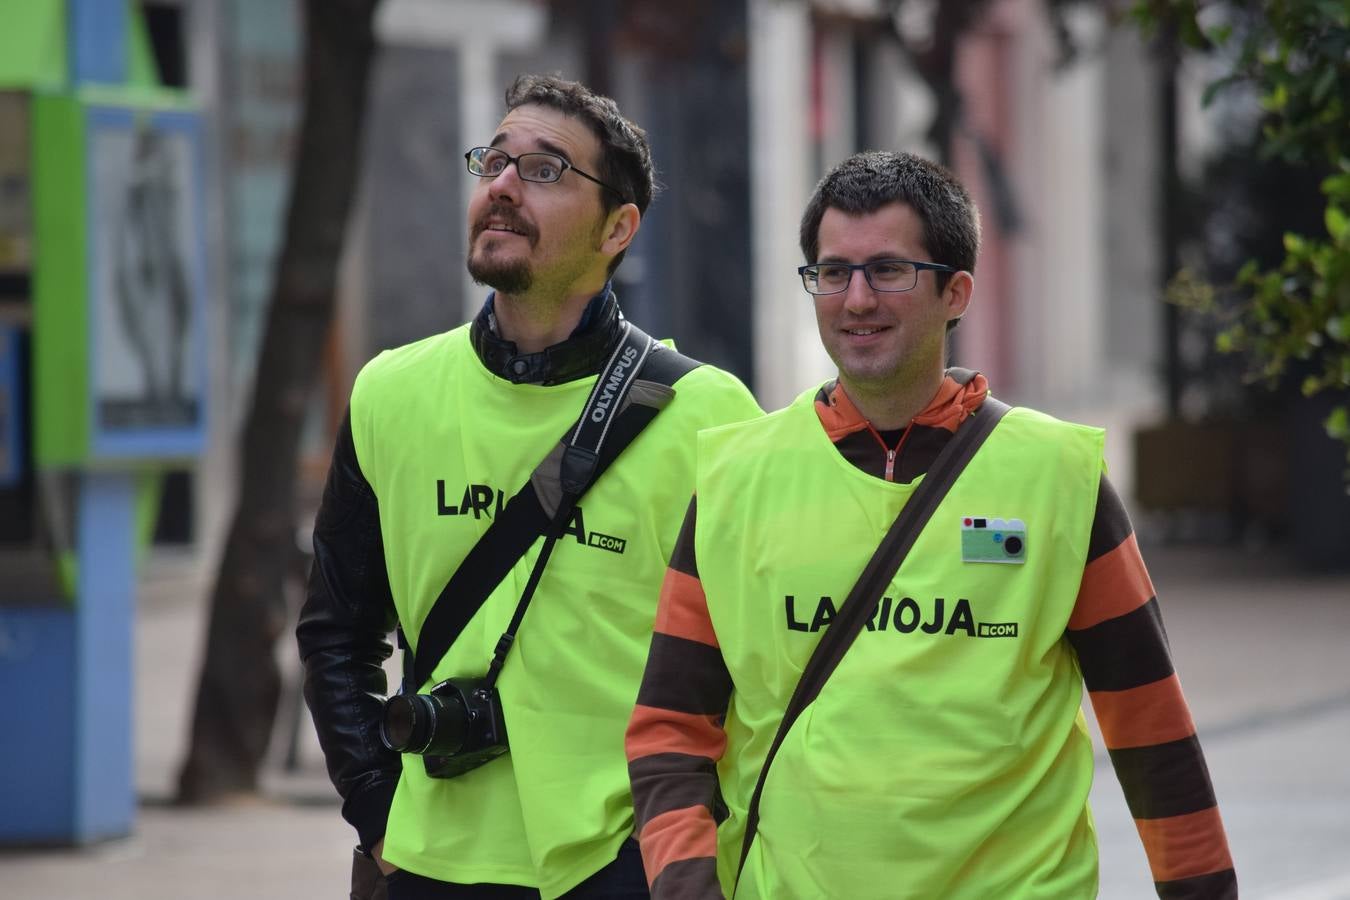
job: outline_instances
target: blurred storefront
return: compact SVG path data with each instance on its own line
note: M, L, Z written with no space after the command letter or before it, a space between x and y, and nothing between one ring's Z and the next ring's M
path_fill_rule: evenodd
M484 140L500 117L502 90L519 71L561 72L609 93L650 133L663 190L650 211L616 285L629 315L689 352L739 373L771 409L831 372L797 277L799 215L815 182L828 167L859 148L910 149L949 160L984 210L984 244L972 313L957 332L955 362L980 367L1003 398L1109 428L1111 475L1123 491L1166 513L1176 492L1137 490L1135 431L1167 420L1162 172L1165 143L1160 67L1132 29L1112 28L1095 5L1002 0L981 4L926 4L863 0L750 0L671 3L658 0L383 0L378 20L382 49L372 80L360 196L348 230L336 325L328 339L322 386L313 398L301 469L305 496L316 496L352 377L375 352L466 321L485 295L464 274L465 147ZM125 5L159 85L182 92L200 113L205 296L205 445L201 454L172 465L147 516L161 542L178 542L201 565L213 564L233 502L237 432L251 397L259 342L280 237L298 116L304 26L298 0L136 0ZM24 304L32 261L24 130L16 124L0 134L0 542L33 542L42 528L39 483L31 477L30 315ZM1283 507L1285 449L1277 440L1256 465L1260 508ZM58 79L68 66L65 42L16 46L8 62ZM980 10L946 47L943 15L963 6ZM0 115L10 120L20 96L0 94Z

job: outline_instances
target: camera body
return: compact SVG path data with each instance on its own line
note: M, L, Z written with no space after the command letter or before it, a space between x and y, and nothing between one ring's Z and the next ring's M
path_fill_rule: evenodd
M968 562L983 562L1013 564L1025 563L1026 556L1026 524L1020 519L965 517L962 523L961 543L962 559Z
M450 779L476 768L508 752L508 742L500 698L495 685L486 684L483 678L449 678L437 684L426 694L398 694L389 698L385 705L380 731L382 741L388 748L397 752L421 755L429 778Z

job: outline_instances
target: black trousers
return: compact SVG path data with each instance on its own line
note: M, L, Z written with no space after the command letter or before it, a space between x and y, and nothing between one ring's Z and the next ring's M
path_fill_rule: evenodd
M388 900L539 900L540 895L537 889L513 885L491 884L456 884L443 882L400 870L387 878ZM564 900L645 900L649 894L637 840L630 838L621 845L616 859L564 895Z

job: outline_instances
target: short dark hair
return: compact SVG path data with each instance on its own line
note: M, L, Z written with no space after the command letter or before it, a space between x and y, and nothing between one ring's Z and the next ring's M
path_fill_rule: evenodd
M866 151L854 155L832 168L816 186L801 220L800 245L807 264L816 263L819 250L819 228L826 210L832 208L851 215L869 214L893 202L904 202L917 213L923 225L923 245L933 261L973 273L979 248L980 226L978 210L965 189L951 172L941 165L913 154L884 151ZM937 287L942 290L950 279L950 273L938 273Z

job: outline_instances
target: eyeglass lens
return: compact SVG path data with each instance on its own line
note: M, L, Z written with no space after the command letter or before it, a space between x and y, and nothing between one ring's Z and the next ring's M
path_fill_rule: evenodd
M557 182L565 169L564 159L554 154L547 153L526 153L514 158L520 178L528 181L543 182ZM469 167L472 174L483 176L495 176L503 172L513 159L505 152L491 148L480 148L469 153Z
M911 263L902 261L882 260L862 266L867 281L873 289L881 291L905 291L913 288L917 280L917 268ZM814 293L833 293L847 290L854 266L838 264L822 264L808 269L804 274L804 282L808 290Z

